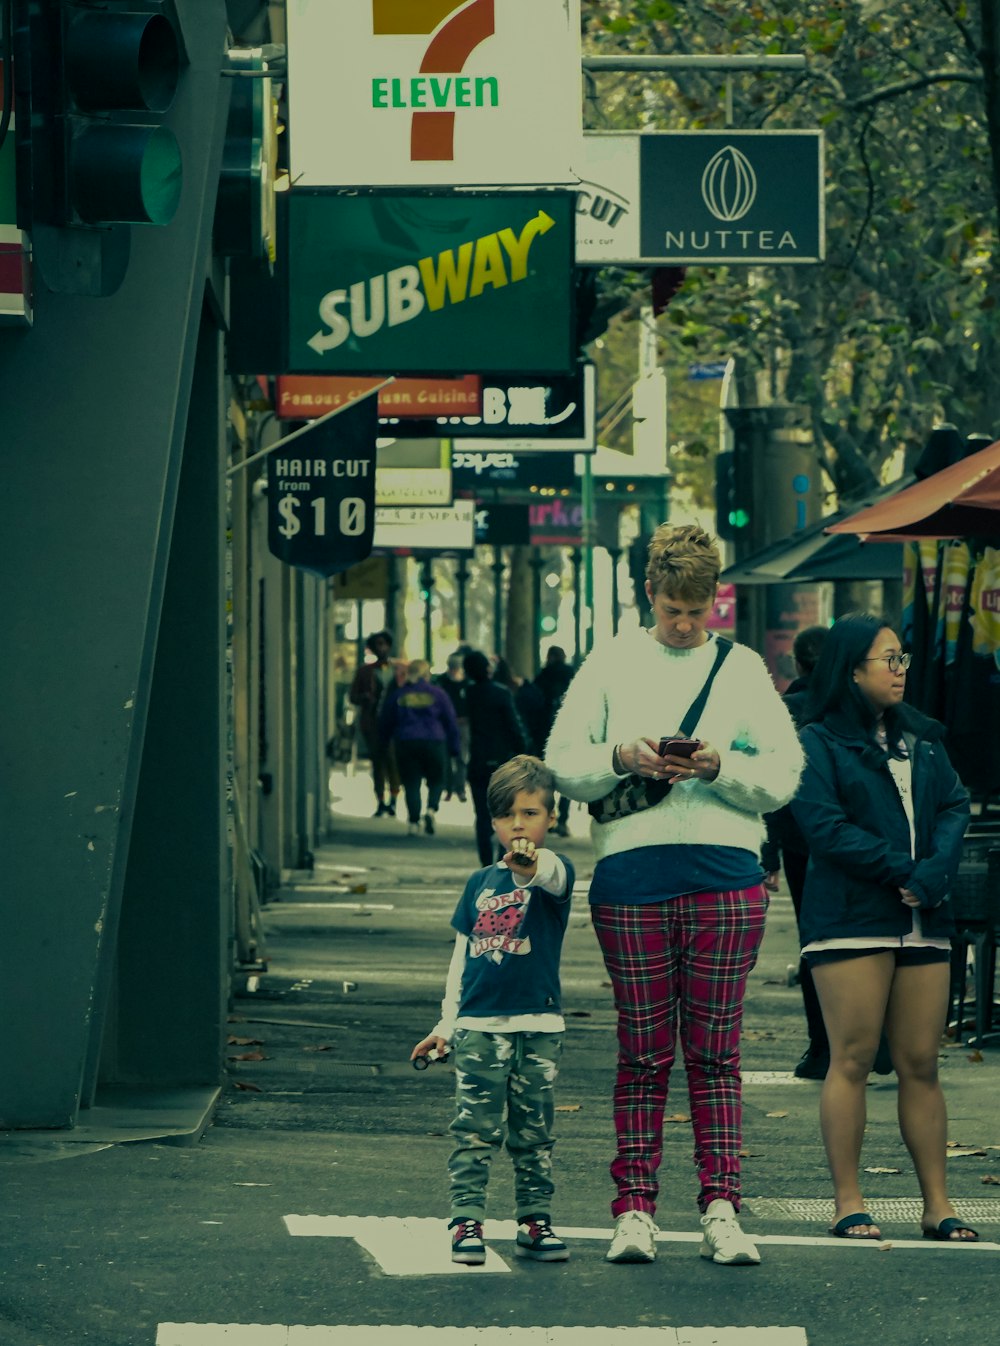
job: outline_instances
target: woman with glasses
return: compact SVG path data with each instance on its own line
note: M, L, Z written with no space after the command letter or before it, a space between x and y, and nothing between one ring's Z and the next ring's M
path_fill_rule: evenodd
M865 1209L859 1182L859 1164L866 1117L866 1086L884 1024L898 1081L898 1124L916 1170L923 1200L922 1229L926 1238L975 1242L978 1233L957 1217L946 1190L946 1108L936 1068L949 998L951 914L948 892L958 866L969 813L968 796L942 747L943 726L902 703L910 655L902 653L897 635L876 615L856 612L840 618L831 628L813 676L801 740L808 762L792 810L810 844L801 917L803 955L811 968L830 1042L831 1060L819 1103L821 1128L834 1187L834 1236L880 1240L881 1232Z

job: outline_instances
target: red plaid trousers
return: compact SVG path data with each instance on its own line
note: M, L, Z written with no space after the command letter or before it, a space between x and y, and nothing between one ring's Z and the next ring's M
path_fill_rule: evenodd
M740 1035L745 987L763 936L768 900L766 890L760 885L748 889L690 894L657 903L592 906L592 920L613 986L618 1014L618 1066L613 1098L617 1153L610 1170L619 1192L611 1207L615 1217L632 1208L654 1214L658 1189L657 1173L662 1155L662 1127L678 1027L687 1077L694 1142L694 1160L700 1180L699 1209L703 1212L714 1198L724 1198L740 1209L740 1151L742 1140Z

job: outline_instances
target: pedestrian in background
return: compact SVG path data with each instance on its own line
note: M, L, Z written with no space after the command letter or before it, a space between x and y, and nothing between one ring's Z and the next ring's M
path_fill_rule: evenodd
M594 927L613 986L618 1016L618 1067L613 1099L617 1152L610 1169L618 1191L611 1206L617 1223L606 1259L615 1262L653 1262L664 1112L678 1029L687 1076L703 1234L700 1255L723 1265L759 1263L757 1246L739 1225L742 1124L740 1037L744 993L762 939L768 900L759 863L763 813L781 807L795 791L803 758L794 726L760 657L749 648L720 638L708 629L722 568L718 547L699 527L661 525L649 545L645 590L654 615L652 628L626 629L588 655L565 694L545 752L561 791L590 805L597 862L589 892ZM675 752L662 739L687 740Z
M457 756L461 750L458 725L450 699L440 688L430 682L430 666L425 660L413 660L407 666L406 683L390 691L380 714L379 729L384 740L393 740L407 806L409 835L419 834L420 826L422 784L427 786L427 804L423 819L425 833L433 834L448 763L448 755Z
M926 1238L974 1242L977 1232L957 1217L946 1187L946 1107L938 1075L938 1055L949 1003L951 915L948 893L958 867L970 812L968 796L943 748L943 726L903 703L908 659L894 630L873 613L852 613L838 619L829 632L812 679L802 741L808 761L792 809L810 845L801 916L803 955L810 964L829 1036L831 1057L820 1101L821 1128L834 1187L833 1235L878 1240L882 1233L865 1211L858 1173L866 1116L866 1086L884 1026L898 1080L898 1112L901 1135L914 1163L923 1199L922 1228Z
M534 685L543 698L544 710L540 731L541 740L540 755L544 756L544 748L575 670L568 662L564 648L554 645L546 651L546 661L534 679ZM557 835L564 837L569 835L568 819L571 801L567 795L559 795L557 817L554 829Z
M793 904L796 921L800 922L802 898L808 855L807 843L789 804L764 817L767 835L761 855L765 886L769 892L777 892L782 867ZM810 969L805 959L800 959L798 973L808 1033L808 1046L792 1072L799 1078L818 1080L825 1078L829 1062L829 1043ZM813 626L798 632L794 639L792 650L797 675L782 696L796 726L801 725L805 712L810 681L828 632L827 626Z
M400 789L400 778L392 744L379 736L379 711L386 693L400 682L404 676L398 661L392 661L393 636L387 629L371 634L365 641L365 647L374 656L373 660L364 662L357 670L348 693L349 700L358 710L358 723L371 764L373 784L377 802L375 817L395 816L397 799Z
M469 723L466 702L467 687L463 666L463 652L457 651L447 657L446 670L434 681L451 700L459 730L460 750L459 755L450 758L445 786L445 799L450 799L454 794L461 803L466 801L466 779L469 745Z
M570 1251L551 1228L554 1091L565 1026L561 1008L559 965L574 879L572 863L544 846L554 803L552 773L535 756L517 756L499 768L487 784L488 807L503 859L471 875L451 921L457 933L438 1025L411 1051L411 1059L455 1049L455 1114L449 1129L456 1145L449 1159L452 1261L480 1265L487 1258L483 1235L490 1164L505 1138L513 1163L517 1223L515 1254L538 1261L566 1261Z
M469 684L466 697L470 734L468 781L475 811L475 836L480 863L491 864L494 855L492 822L487 801L487 788L492 773L511 757L527 751L528 741L509 688L492 680L490 660L482 652L472 651L464 656L463 667Z

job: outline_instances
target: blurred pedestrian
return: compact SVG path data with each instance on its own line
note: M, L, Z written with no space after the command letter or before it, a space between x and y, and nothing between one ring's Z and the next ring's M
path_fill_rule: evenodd
M488 808L503 858L470 877L451 922L457 932L438 1024L411 1052L411 1060L453 1048L455 1061L455 1114L449 1129L456 1144L448 1162L451 1181L451 1257L455 1263L478 1265L487 1259L483 1234L490 1163L504 1141L513 1160L517 1229L515 1251L518 1256L543 1262L567 1260L570 1252L551 1226L554 1090L565 1027L560 1000L559 965L574 879L572 863L544 846L554 803L552 774L537 757L518 756L499 767L487 785Z
M422 784L427 783L427 805L423 816L424 832L434 834L436 817L444 784L448 755L457 756L461 750L457 720L450 700L444 692L430 681L430 665L424 660L412 660L407 667L405 684L389 691L380 714L379 726L383 739L393 739L407 806L409 835L419 835L420 828Z
M449 758L448 770L445 786L445 800L450 799L454 795L463 803L466 799L466 780L469 746L469 722L466 702L467 686L463 666L463 651L457 651L447 657L446 670L434 680L450 699L455 713L459 731L460 749L458 756Z
M568 662L565 651L562 647L554 645L547 649L545 663L536 676L533 684L543 697L544 711L540 732L541 736L541 747L537 750L544 758L544 747L575 670ZM568 819L571 801L567 795L559 795L556 821L553 829L557 835L564 837L569 835Z
M789 804L764 817L767 836L761 854L765 888L776 893L779 885L779 872L782 866L798 924L800 917L808 854L807 843ZM797 976L802 995L808 1034L808 1047L793 1070L798 1078L818 1080L825 1078L829 1062L829 1044L808 961L800 959ZM805 712L810 681L828 632L827 626L813 626L798 632L794 639L792 650L797 675L784 694L783 699L796 725L801 725Z
M617 1152L610 1169L618 1191L611 1207L617 1223L606 1259L613 1262L652 1262L656 1255L654 1218L663 1141L663 1118L678 1031L686 1069L702 1225L701 1255L723 1265L760 1263L759 1251L739 1225L742 1127L740 1035L745 988L763 935L768 900L758 860L763 831L761 814L779 808L794 792L803 760L795 728L759 655L708 630L722 565L718 547L699 527L660 526L649 544L645 591L653 612L653 627L626 630L594 647L568 688L547 745L546 758L563 792L590 805L597 860L589 892L594 927L612 983L618 1016L618 1066L613 1098Z
M373 660L364 662L357 670L348 693L349 700L358 710L358 724L371 764L373 784L377 802L375 817L395 816L400 779L392 743L381 739L379 733L379 710L387 690L397 685L401 671L392 659L393 636L387 629L371 634L365 641L365 647L373 656Z
M481 864L489 864L493 861L492 822L487 801L487 788L492 773L513 756L526 752L528 740L509 688L492 680L490 661L483 652L472 651L464 656L463 667L469 684L466 699L469 717L470 738L468 772L468 782L475 810L475 838Z
M949 1003L951 939L955 929L948 896L959 862L970 812L968 794L944 752L943 726L903 703L908 659L894 630L874 613L853 613L840 617L830 630L812 678L802 739L807 765L792 809L810 844L801 915L803 955L810 964L829 1036L831 1060L821 1093L820 1122L834 1189L834 1236L878 1240L882 1234L864 1208L858 1173L866 1118L866 1086L884 1026L898 1080L898 1112L901 1135L913 1161L923 1198L921 1225L925 1237L954 1242L975 1241L978 1233L956 1215L946 1187L946 1106L938 1075L938 1055Z

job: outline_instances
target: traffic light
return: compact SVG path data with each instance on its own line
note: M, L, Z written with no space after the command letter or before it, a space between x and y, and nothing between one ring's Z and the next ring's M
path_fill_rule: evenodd
M105 0L100 9L82 0L18 0L15 13L15 67L18 225L38 239L43 275L50 288L82 293L109 294L119 285L127 265L131 224L168 225L173 218L180 199L182 176L181 150L172 132L160 120L174 99L182 61L182 44L176 27L162 5L136 12L130 0ZM79 279L74 282L70 266L45 259L75 254ZM74 231L71 237L47 238L47 230Z
M721 540L735 541L750 524L750 514L738 492L736 468L736 453L729 451L717 454L715 468L716 472L715 487L716 533Z

